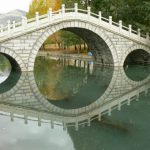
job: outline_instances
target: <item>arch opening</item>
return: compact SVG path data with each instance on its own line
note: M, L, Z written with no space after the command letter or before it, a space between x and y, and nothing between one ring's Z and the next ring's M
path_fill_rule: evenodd
M0 94L3 93L4 93L9 90L14 86L15 86L19 79L21 75L21 69L19 65L16 60L7 54L3 53L0 53L0 61L1 59L0 64Z
M95 101L104 93L108 86L110 82L113 71L113 68L108 68L103 66L113 66L113 60L111 52L108 46L101 37L95 33L86 29L76 28L66 28L56 33L48 38L41 47L37 55L36 60L34 66L34 74L36 83L41 94L51 103L62 108L69 109L73 109L83 107L89 105ZM85 59L83 58L87 56L92 56L92 60ZM59 37L59 34L63 34L63 37ZM56 43L52 43L52 40L56 40ZM95 71L99 68L99 72ZM71 43L73 45L68 45Z
M128 77L134 81L141 81L145 79L149 76L150 72L150 54L146 51L142 49L137 49L128 54L124 62L124 69Z
M81 28L67 28L63 30L68 31L69 31L77 35L83 39L86 43L88 47L88 51L92 51L96 59L95 58L95 63L98 64L106 66L112 66L114 65L113 60L113 58L110 50L107 44L106 43L100 36L93 32L89 30Z

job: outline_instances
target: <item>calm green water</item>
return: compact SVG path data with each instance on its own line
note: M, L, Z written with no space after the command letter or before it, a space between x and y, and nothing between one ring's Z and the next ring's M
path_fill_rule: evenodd
M92 121L90 128L85 124L81 125L78 131L75 131L75 127L68 127L67 130L63 130L63 127L55 124L54 129L51 129L50 123L42 123L42 126L38 126L37 121L29 120L27 125L25 124L23 119L16 118L11 123L9 114L5 115L0 115L0 150L60 150L104 150L150 150L150 134L149 130L150 118L150 92L147 95L140 94L140 101L132 101L130 106L123 105L121 111L116 110L112 111L112 116L104 115L101 122L96 120ZM119 96L126 90L130 90L131 87L128 82L144 83L145 85L149 82L150 68L149 66L130 66L124 70L120 68L102 67L86 62L82 62L81 65L75 64L74 61L68 61L64 64L59 60L53 60L42 58L37 58L35 68L34 76L37 87L45 99L49 103L61 108L68 109L80 108L91 104L95 102L105 94L111 86L112 96ZM3 94L15 87L24 74L16 70L10 73L9 65L3 65L2 73L0 77L1 81L0 88L0 93ZM9 96L1 99L0 104L6 103L8 102L10 106L22 107L29 110L29 105L32 100L32 96L24 102L24 96L29 97L29 90L34 91L31 87L27 89L20 87L17 92L10 95L14 95L14 99ZM27 84L27 75L24 81L24 85ZM25 94L18 91L24 89ZM116 87L116 93L112 92ZM108 99L111 92L107 96ZM19 103L19 96L21 103Z
M99 98L105 91L108 87L110 83L112 76L113 72L113 68L104 68L93 66L94 65L89 63L89 67L87 61L85 65L85 68L83 64L82 63L80 67L75 65L71 60L69 66L67 61L66 65L62 65L62 62L55 60L39 58L37 58L35 68L35 79L40 91L49 101L51 103L62 108L70 109L71 108L78 108L83 107L90 104ZM44 62L44 66L43 68L43 64ZM42 72L41 70L42 67Z

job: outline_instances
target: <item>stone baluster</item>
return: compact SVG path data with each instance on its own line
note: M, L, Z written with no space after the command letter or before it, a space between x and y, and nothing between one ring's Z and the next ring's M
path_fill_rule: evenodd
M41 120L39 116L38 118L38 125L40 128L41 124Z
M140 98L139 93L136 98L136 101L139 101L139 96Z
M119 30L121 33L122 27L122 20L119 20Z
M88 19L91 15L91 7L87 7L87 9Z
M109 16L109 24L111 27L112 23L112 16Z
M121 102L118 102L118 109L120 112L121 108Z
M101 121L101 111L98 115L98 121Z
M59 14L61 15L61 11L62 12L60 8L59 10Z
M147 31L146 35L146 39L149 40L149 33Z
M16 25L15 19L13 22L13 31L15 31Z
M3 31L3 25L0 25L0 33L4 32Z
M24 17L24 23L25 29L27 27L28 21L27 17Z
M128 98L127 103L128 106L130 106L131 100L132 99Z
M52 8L49 8L48 13L48 21L51 22L52 20Z
M140 39L141 33L140 31L142 30L138 28L137 33L137 34Z
M36 17L36 25L38 28L39 24L39 12L36 12L35 19Z
M65 4L62 4L61 8L62 14L62 18L64 18L65 12Z
M27 124L28 124L28 119L26 115L24 117L24 123Z
M63 123L63 130L65 131L67 128L66 123Z
M99 14L99 20L101 23L102 18L102 14L100 10L98 14Z
M78 4L76 3L74 4L75 16L77 16L78 12Z
M51 129L54 129L54 123L51 119Z
M7 26L8 34L10 34L11 25L10 20L7 22Z
M12 122L14 121L14 115L12 111L10 114L11 123Z
M128 32L129 30L129 35L131 35L132 31L132 25L129 25L129 29Z
M91 120L89 116L88 121L88 125L90 128L91 124Z
M111 116L111 111L112 111L110 106L108 110L108 115Z
M22 17L22 30L25 30L27 23L27 18L26 17Z
M78 131L79 129L78 121L76 121L75 124L75 130Z

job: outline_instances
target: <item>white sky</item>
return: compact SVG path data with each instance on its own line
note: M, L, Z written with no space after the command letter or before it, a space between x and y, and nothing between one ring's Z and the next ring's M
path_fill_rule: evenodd
M30 4L32 0L0 0L0 13L5 13L13 10L18 9L26 11L28 11L29 7L29 3Z

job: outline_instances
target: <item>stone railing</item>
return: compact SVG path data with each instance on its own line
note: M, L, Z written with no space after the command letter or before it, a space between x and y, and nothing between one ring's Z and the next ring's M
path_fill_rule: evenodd
M25 18L27 17L22 17L22 21L21 22L17 22L13 21L12 24L9 20L6 26L0 25L0 42L9 38L10 38L33 31L34 30L45 27L51 24L64 20L70 20L68 19L75 20L81 20L95 24L103 28L104 29L126 37L144 44L149 45L150 38L149 33L143 34L139 31L141 30L139 28L137 31L132 29L132 25L130 25L127 27L123 25L121 20L117 23L112 20L112 16L109 16L109 18L104 18L100 10L98 14L91 12L91 8L89 7L88 6L87 10L79 9L77 3L75 3L74 6L74 8L65 8L65 6L66 5L62 4L62 8L60 10L52 12L52 11L51 7L48 11L48 13L40 16L38 12L36 12L35 17L30 19Z

